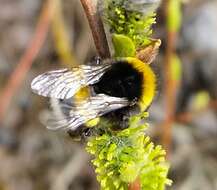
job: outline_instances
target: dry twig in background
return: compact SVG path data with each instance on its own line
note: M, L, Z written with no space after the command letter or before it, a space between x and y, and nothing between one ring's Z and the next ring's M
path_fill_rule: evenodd
M19 88L25 78L26 75L31 67L32 64L42 46L44 41L45 41L52 15L53 11L53 6L51 1L47 0L47 1L44 5L43 9L39 18L36 28L35 33L29 45L26 50L26 51L21 58L14 71L10 76L8 82L5 86L1 93L0 100L0 122L3 122L2 121L11 101L13 97Z
M64 64L69 67L72 66L74 66L78 64L73 53L71 46L70 37L67 30L62 12L62 1L60 0L52 0L52 1L55 6L53 19L52 17L52 30L54 38L54 42L56 47L56 50Z
M165 95L166 107L165 105L166 112L166 116L165 120L163 124L163 135L162 140L164 147L167 151L167 155L169 155L170 148L171 142L171 137L172 125L174 121L175 106L176 100L176 83L173 81L172 76L171 67L173 54L174 52L176 36L176 33L170 32L168 30L167 37L167 47L165 57L164 69L165 77Z
M181 22L181 1L177 0L165 0L164 3L164 9L167 22L167 40L164 67L165 81L164 85L165 95L166 106L165 104L166 113L166 117L162 127L163 127L162 144L163 142L164 147L167 151L167 155L169 155L172 137L172 125L175 119L176 95L179 83L179 82L174 76L174 72L173 67L175 63L174 60L175 55L176 57L175 47L176 49L176 44L177 34L180 28Z

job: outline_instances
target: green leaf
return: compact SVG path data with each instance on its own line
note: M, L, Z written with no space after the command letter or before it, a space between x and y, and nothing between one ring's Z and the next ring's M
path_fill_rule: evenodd
M112 40L115 53L115 57L135 57L136 51L135 45L134 44L132 40L128 37L124 35L120 34L113 34L112 36Z

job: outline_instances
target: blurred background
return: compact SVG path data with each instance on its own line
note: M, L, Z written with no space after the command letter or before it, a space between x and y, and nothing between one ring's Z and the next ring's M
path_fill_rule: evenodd
M63 190L94 190L99 189L93 169L90 163L90 157L84 150L85 146L78 142L74 142L65 134L48 130L40 123L47 112L48 100L32 93L30 87L31 80L40 73L53 69L70 66L77 63L84 64L96 54L95 48L86 18L79 0L53 0L51 6L47 1L37 0L0 0L0 126L0 190L36 190L40 189ZM182 18L182 24L179 31L167 31L164 3L159 9L157 23L154 27L154 37L162 39L162 44L158 57L152 65L158 77L158 88L157 95L150 109L149 128L148 133L156 144L163 144L167 150L171 168L169 176L173 181L171 189L180 190L217 190L217 36L217 0L192 0L188 2L183 2L181 6ZM169 59L172 64L171 72L167 71ZM54 14L53 14L52 6L57 4Z

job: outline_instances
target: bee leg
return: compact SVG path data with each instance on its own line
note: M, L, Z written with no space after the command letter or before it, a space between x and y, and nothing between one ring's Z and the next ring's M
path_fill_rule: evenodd
M130 103L130 106L135 106L138 102L138 98L134 98Z
M86 128L82 130L81 136L81 140L82 142L86 141L86 139L92 135L92 131L91 128L84 127Z
M122 118L122 120L120 124L119 125L121 130L127 129L129 126L129 116L128 115L124 115Z
M113 130L118 131L125 129L129 127L129 117L127 113L127 112L120 110L119 110L114 113L110 115L113 125Z
M84 126L80 126L78 129L74 130L71 130L67 131L67 132L72 139L76 141L80 141L85 142L86 139L92 135L92 132L91 128L87 128L87 127L83 125Z
M87 128L83 131L83 135L86 137L90 137L92 133L92 132L91 128Z
M96 65L100 65L102 63L102 59L98 56L94 56L89 63L89 65L93 65L92 66Z
M96 65L100 65L102 63L102 59L98 56L97 57L96 55L95 60Z
M133 102L135 102L132 105L119 111L119 120L118 127L119 125L118 129L120 130L127 129L129 126L129 120L131 116L136 115L140 113L140 108L136 105L138 101L136 98Z
M81 139L81 130L82 132L81 128L79 128L75 130L68 130L67 132L70 137L71 138L76 141L80 141Z

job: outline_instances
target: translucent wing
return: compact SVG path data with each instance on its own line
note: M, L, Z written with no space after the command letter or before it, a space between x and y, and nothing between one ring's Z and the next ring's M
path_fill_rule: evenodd
M54 71L47 72L43 74L38 76L32 81L31 86L33 92L46 97L51 97L59 99L67 99L71 97L82 87L92 84L96 83L101 77L104 73L106 69L110 67L111 66L103 64L99 66L81 65L77 67L72 68L71 70L67 69L63 69Z
M59 102L59 108L57 109L56 110L57 106L53 106L53 112L47 122L47 128L49 129L56 130L60 129L69 130L74 130L83 124L90 120L103 115L114 110L120 109L120 108L128 106L129 104L128 100L124 98L113 97L102 94L98 94L97 96L91 97L88 99L79 103L79 105L77 104L73 104L65 102Z

